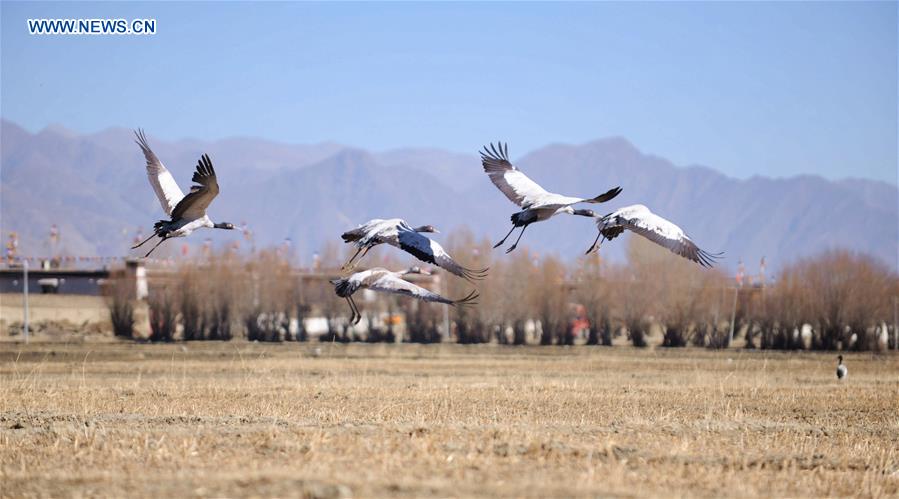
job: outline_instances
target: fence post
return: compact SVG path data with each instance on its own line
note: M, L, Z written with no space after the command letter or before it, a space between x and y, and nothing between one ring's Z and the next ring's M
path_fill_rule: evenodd
M28 277L29 264L27 259L23 259L23 330L24 340L26 344L29 342L29 310L28 295L29 291L28 286L29 275Z

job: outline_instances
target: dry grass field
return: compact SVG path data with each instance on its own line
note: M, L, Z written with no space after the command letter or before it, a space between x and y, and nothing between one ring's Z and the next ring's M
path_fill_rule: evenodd
M536 348L386 345L255 344L236 342L179 345L0 343L0 497L251 497L682 496L718 497L823 496L899 496L899 356L848 354L849 379L841 383L834 378L835 354L609 348Z

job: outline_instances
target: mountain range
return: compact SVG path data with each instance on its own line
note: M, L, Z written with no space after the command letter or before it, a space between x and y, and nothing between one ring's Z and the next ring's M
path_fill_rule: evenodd
M455 227L468 226L475 234L498 240L510 227L509 215L518 210L484 176L478 156L425 148L372 152L336 143L288 144L253 138L232 138L211 142L195 140L164 141L148 132L151 146L185 191L199 155L209 153L216 167L222 192L209 211L214 220L248 225L258 246L275 245L289 237L300 260L306 262L328 242L340 243L339 234L371 218L403 217L412 225L433 224L445 235ZM644 153L625 139L613 137L578 145L552 144L518 157L510 143L513 162L547 190L590 198L618 185L624 191L609 204L589 206L602 214L628 204L641 203L681 226L704 250L725 252L724 266L732 270L741 258L750 270L763 255L772 269L828 248L846 248L871 253L895 269L899 264L899 192L894 184L862 179L829 180L813 175L784 178L732 178L703 166L677 166L663 158ZM19 235L19 254L47 255L49 227L56 223L61 235L57 252L80 256L124 256L139 226L146 234L163 214L144 173L144 160L130 130L118 127L91 134L80 134L55 125L33 134L7 120L0 122L0 229L5 240L11 230ZM521 242L539 253L554 253L572 260L583 253L595 237L595 227L585 218L564 216L530 227ZM207 231L190 242L197 247L208 236L217 244L243 238L239 232ZM607 257L621 259L626 244L617 240L602 247Z

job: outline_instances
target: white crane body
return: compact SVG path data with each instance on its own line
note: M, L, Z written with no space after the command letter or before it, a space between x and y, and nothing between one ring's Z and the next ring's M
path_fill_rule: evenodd
M394 272L379 267L355 273L346 278L334 279L330 281L335 287L335 293L339 296L346 299L351 309L352 315L351 322L356 325L362 318L352 297L354 293L363 288L379 292L403 295L427 302L443 303L452 306L474 305L478 296L477 291L473 291L463 298L456 300L449 299L403 279L403 276L410 274L429 274L416 266L400 272Z
M711 254L699 248L681 228L666 219L651 212L646 206L638 204L621 208L603 217L597 218L596 223L599 233L593 244L586 253L599 249L601 243L600 238L611 240L618 236L625 230L629 230L644 237L678 255L707 267L711 267L717 259L721 257L721 253Z
M162 242L171 238L188 236L196 230L202 228L234 229L234 225L229 223L213 223L205 211L219 192L216 174L209 156L205 154L199 160L192 180L200 185L193 185L187 195L183 193L172 175L151 149L143 131L138 129L135 133L137 142L145 157L148 180L169 220L160 220L154 224L154 233L144 241L132 247L134 249L143 245L156 235L161 239L145 256L149 256Z
M355 229L346 232L341 236L345 242L352 243L357 247L357 251L344 265L343 270L352 269L358 261L362 259L371 248L381 244L387 244L403 250L424 262L433 264L469 281L481 279L486 276L487 269L469 269L456 262L444 249L440 244L422 234L428 232L439 232L432 226L411 227L405 220L397 218L390 219L374 219L362 224Z
M505 253L508 253L515 249L528 225L549 219L558 214L568 214L591 217L597 216L592 210L586 209L574 210L572 206L579 203L601 203L611 200L621 192L619 186L593 198L579 198L548 192L511 163L509 159L507 143L495 145L490 144L481 151L482 166L492 182L509 200L524 209L511 216L513 227L493 248L502 245L516 227L523 227L516 241Z

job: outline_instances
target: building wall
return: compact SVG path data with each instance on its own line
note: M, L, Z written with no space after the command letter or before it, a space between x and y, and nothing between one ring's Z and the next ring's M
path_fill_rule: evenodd
M29 271L29 294L39 294L43 291L38 283L39 279L53 278L58 279L57 293L61 294L84 295L96 296L101 294L101 283L109 277L109 272L103 270L95 271L47 271L38 269ZM22 270L1 269L0 274L0 294L13 293L21 293L23 288Z
M109 310L103 297L99 296L51 294L33 294L29 293L29 316L31 322L52 321L61 321L65 320L77 324L81 324L85 322L96 323L106 323L110 321ZM21 293L0 293L0 321L8 325L14 322L21 322L23 317L23 297Z

